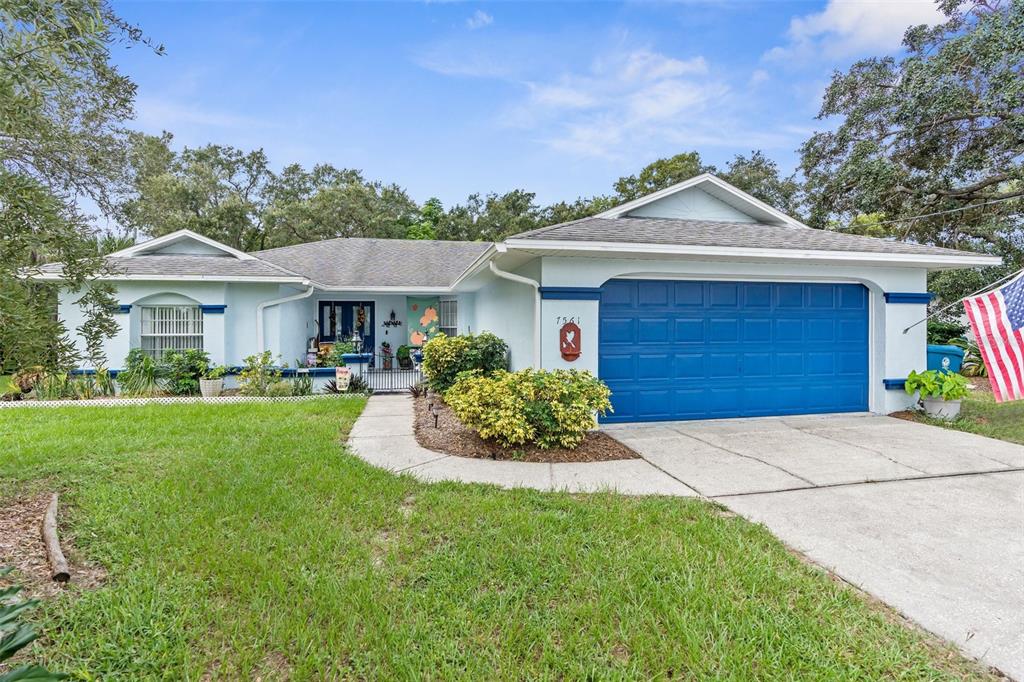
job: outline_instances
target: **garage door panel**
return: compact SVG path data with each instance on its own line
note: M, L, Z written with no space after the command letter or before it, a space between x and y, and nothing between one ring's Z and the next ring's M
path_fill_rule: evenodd
M811 342L830 342L835 340L835 320L831 318L808 319L806 327L807 340Z
M671 340L671 333L672 321L666 317L659 317L657 318L641 318L638 320L637 333L637 340L641 343L665 343Z
M688 282L676 282L673 287L674 297L674 305L677 307L704 307L704 287L702 282Z
M637 391L636 396L636 405L637 415L642 419L660 418L665 419L671 417L671 392L668 388L660 390L647 390Z
M741 368L740 355L737 353L708 353L707 358L708 374L710 378L724 378L735 377L740 374Z
M788 318L780 318L775 320L775 341L781 343L801 343L804 339L804 322L802 319Z
M712 282L709 287L710 295L710 304L712 308L737 308L739 299L739 285L735 283Z
M605 382L611 382L621 380L632 380L636 373L635 354L614 354L602 353L599 357L599 374Z
M770 343L772 339L772 320L767 317L762 319L745 319L742 321L743 329L742 341L750 343Z
M867 291L863 286L810 283L722 282L616 280L605 285L601 301L599 372L611 389L615 413L604 421L628 421L776 415L867 409L868 345Z
M703 342L705 333L705 319L680 318L676 318L674 323L675 329L675 335L674 340L678 342L688 343L698 343Z
M637 377L640 379L661 379L666 377L666 369L671 366L669 353L638 354L637 358Z
M740 320L736 319L709 319L707 340L712 343L734 343L739 340L739 328Z
M636 340L637 319L633 318L623 318L607 317L600 320L600 336L602 344L633 344Z
M701 379L705 377L705 355L691 353L681 354L677 353L674 357L674 369L672 376L678 379Z
M653 306L664 307L669 305L669 290L673 283L665 281L645 281L638 287L637 306L641 308Z

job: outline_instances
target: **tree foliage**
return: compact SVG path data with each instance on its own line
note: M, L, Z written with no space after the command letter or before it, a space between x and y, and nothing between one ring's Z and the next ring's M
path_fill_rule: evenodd
M62 261L67 287L80 293L86 321L82 328L93 363L102 363L100 338L115 329L108 305L112 302L109 287L92 284L102 267L92 231L76 205L77 198L88 197L104 211L111 211L123 186L128 137L121 123L131 116L135 86L109 63L112 44L147 42L137 29L122 22L102 0L5 0L0 6L0 368L42 364L53 366L70 364L77 358L63 324L52 317L56 299L55 287L27 279L43 262Z
M870 221L855 216L883 214L890 225L881 231L901 239L955 248L980 250L1003 256L1010 268L1024 267L1024 226L1020 217L1024 196L1024 2L960 2L946 0L940 4L948 19L937 27L912 26L905 35L906 56L864 59L845 72L836 74L826 92L819 118L840 117L836 130L815 134L802 147L802 165L811 202L811 219L817 226L859 220L858 230L869 229ZM933 277L932 286L949 301L999 276L1001 270L947 272Z

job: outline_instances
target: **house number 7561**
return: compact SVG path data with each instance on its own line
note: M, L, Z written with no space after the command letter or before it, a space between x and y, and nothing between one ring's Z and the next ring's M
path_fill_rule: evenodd
M568 323L574 323L579 324L580 320L579 316L556 316L556 325L562 325Z

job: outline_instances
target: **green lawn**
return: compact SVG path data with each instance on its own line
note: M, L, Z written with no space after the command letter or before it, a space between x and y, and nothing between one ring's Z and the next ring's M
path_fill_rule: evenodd
M915 415L918 421L969 432L1013 442L1024 444L1024 401L1016 401L997 404L989 390L978 390L971 393L962 403L961 416L956 420L950 422L928 418L922 415ZM975 382L988 380L975 378Z
M66 535L76 537L76 551L109 569L106 585L88 593L66 593L36 614L48 637L30 651L35 658L85 679L287 678L296 679L501 679L666 678L959 679L982 675L979 669L789 553L770 533L701 500L505 491L486 486L422 483L375 469L346 453L341 441L363 403L360 399L298 403L13 410L0 412L0 498L61 487Z

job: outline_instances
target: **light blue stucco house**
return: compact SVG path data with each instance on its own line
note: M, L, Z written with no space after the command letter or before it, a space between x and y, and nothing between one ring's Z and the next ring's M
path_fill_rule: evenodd
M903 331L926 314L928 270L995 265L999 260L985 255L812 229L707 173L592 217L515 235L500 243L393 240L342 238L246 254L189 231L175 232L110 255L109 263L118 292L120 332L107 343L106 354L114 369L133 347L157 354L167 348L202 347L217 364L240 365L245 357L266 349L289 364L304 358L312 341L329 342L356 334L366 350L420 343L427 328L454 334L491 330L510 344L512 367L573 368L591 370L613 389L614 421L638 421L854 411L890 412L909 405L901 383L910 371L926 367L925 325ZM72 330L81 322L74 293L63 291L58 312ZM60 279L60 266L46 266L42 278Z

